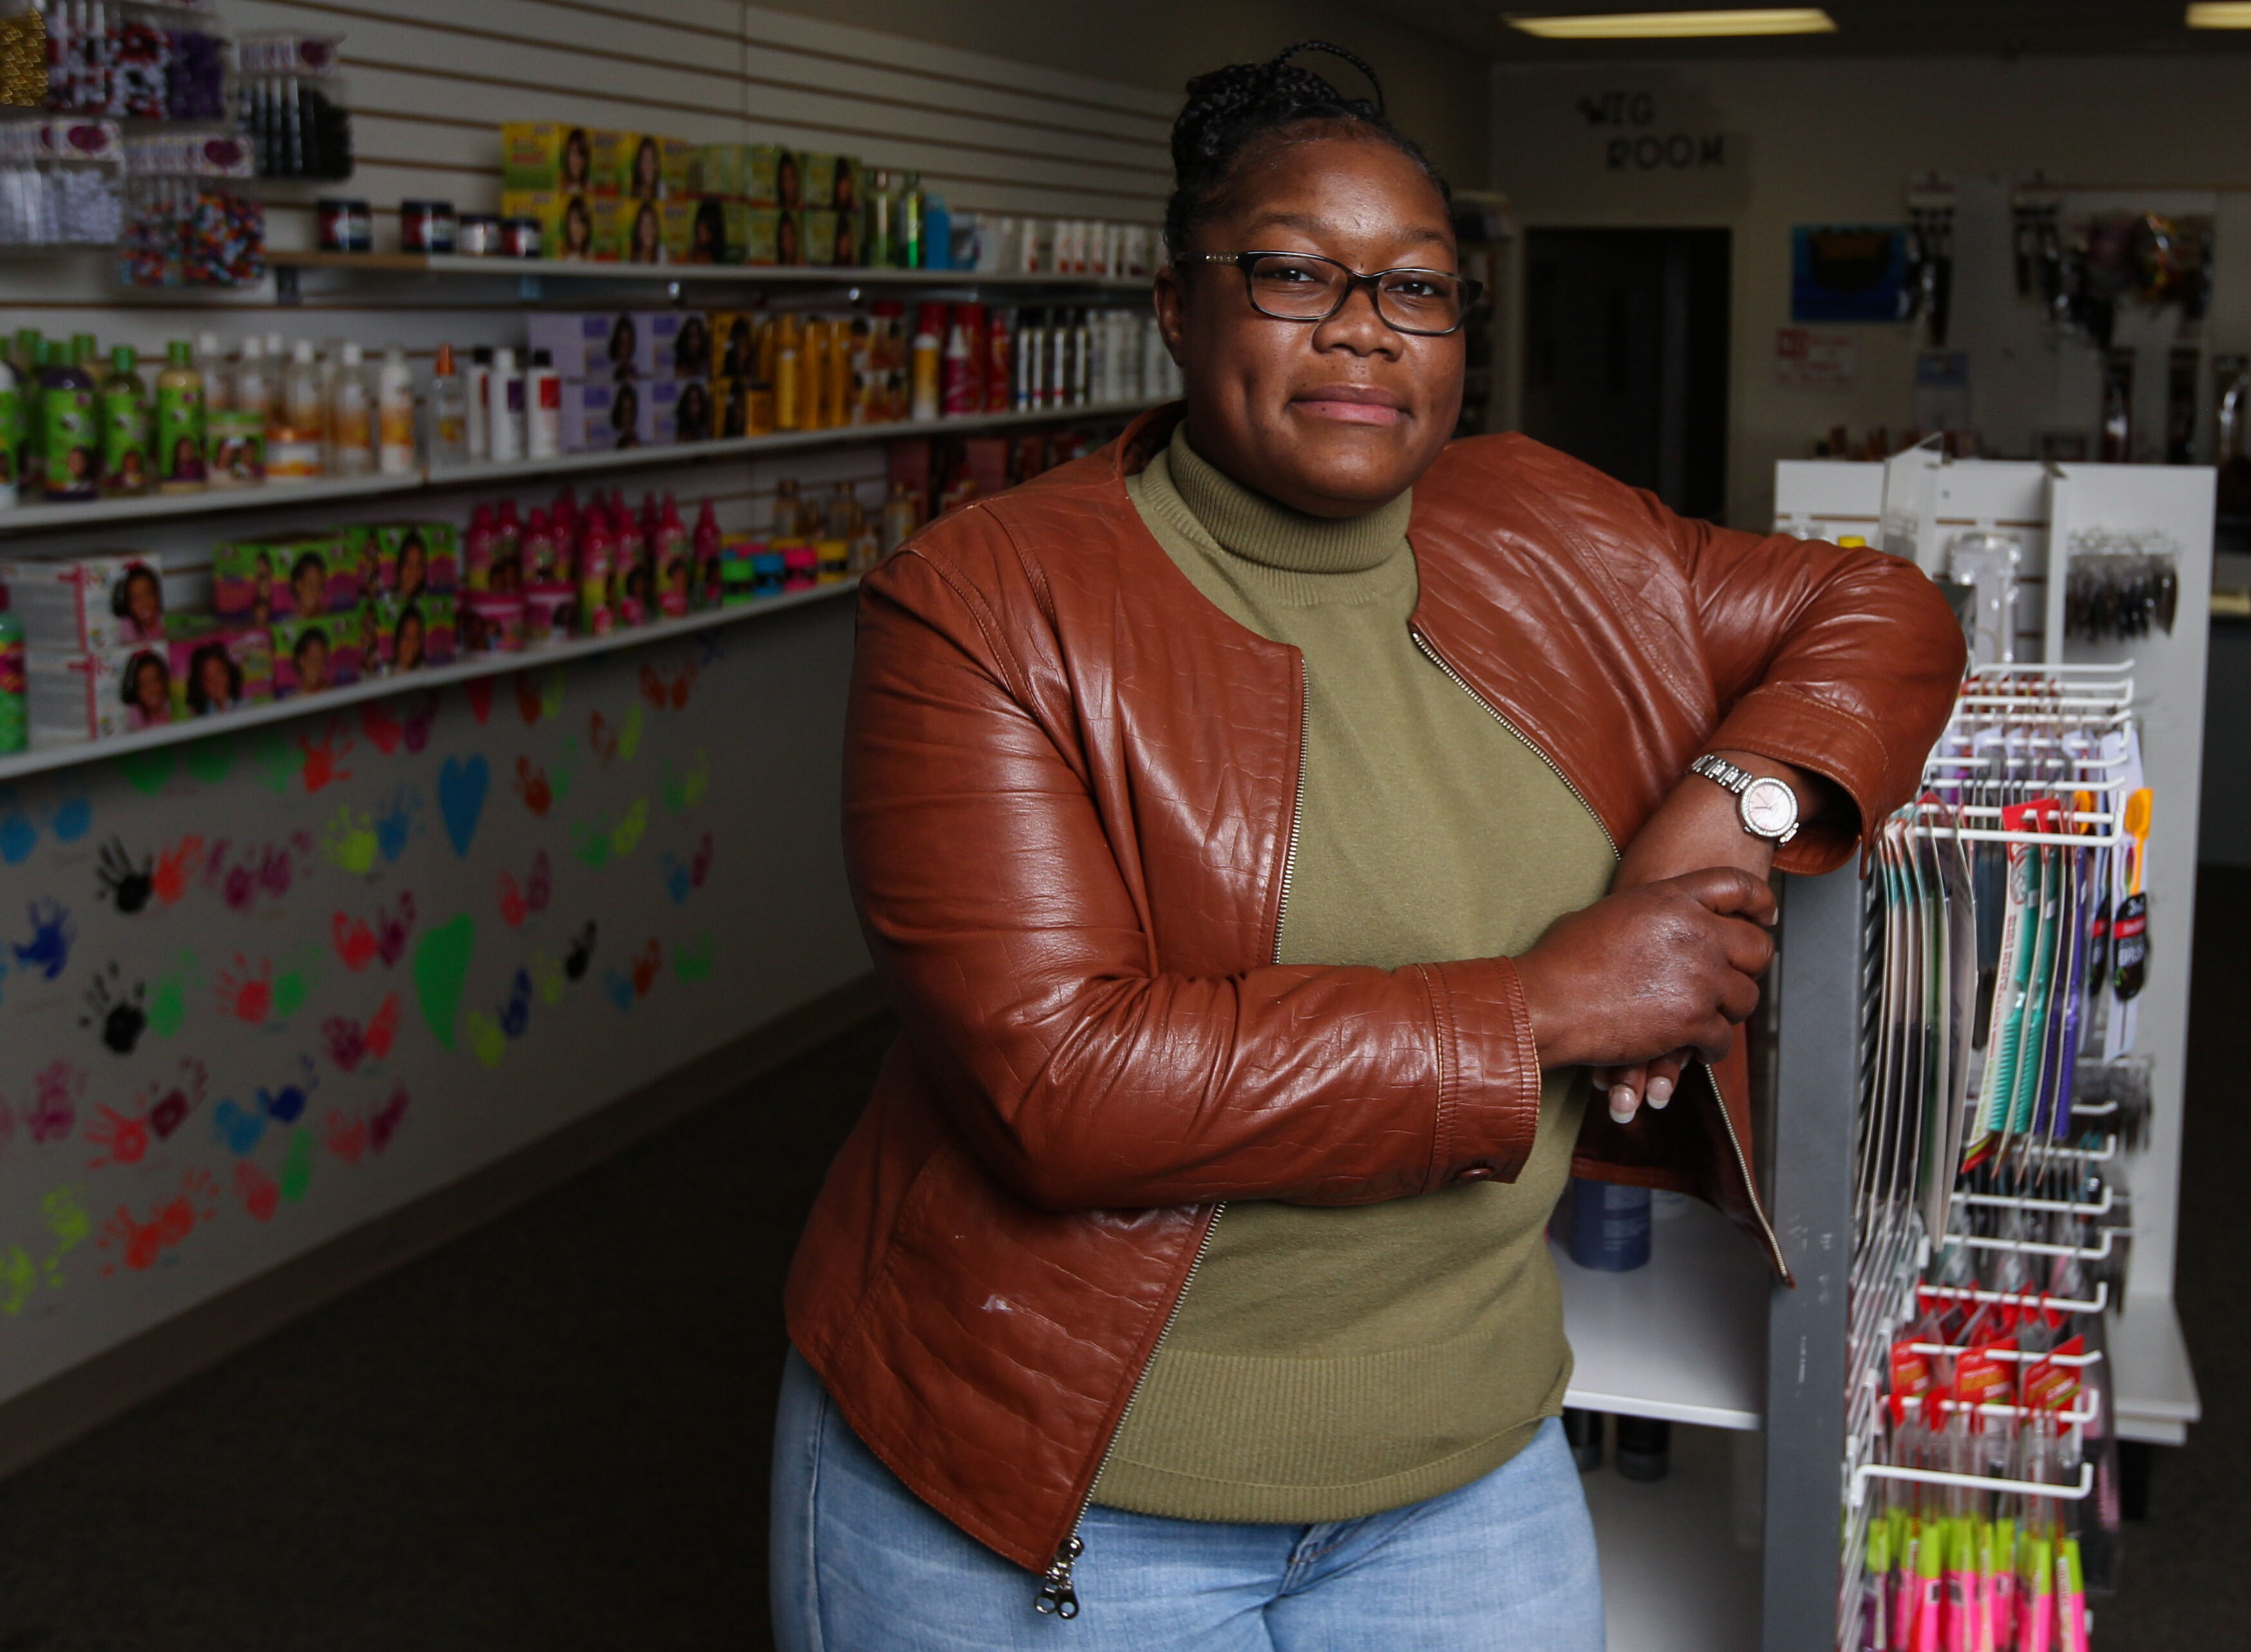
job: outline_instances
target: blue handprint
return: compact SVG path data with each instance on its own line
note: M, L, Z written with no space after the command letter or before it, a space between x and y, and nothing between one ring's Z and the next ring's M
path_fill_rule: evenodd
M26 911L33 930L28 943L13 945L14 956L19 964L40 971L47 981L58 978L67 964L69 954L76 937L75 926L67 910L51 897L43 897L30 903Z

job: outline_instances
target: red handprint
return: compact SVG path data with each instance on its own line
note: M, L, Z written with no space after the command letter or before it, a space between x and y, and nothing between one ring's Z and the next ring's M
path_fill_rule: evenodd
M377 1061L385 1058L392 1047L402 1020L402 1012L398 995L394 992L386 998L367 1026L365 1038L368 1050Z
M193 876L204 846L204 838L191 833L158 857L152 877L153 892L161 904L167 906L176 903L184 895L189 880Z
M470 679L464 686L472 713L479 724L484 724L488 721L494 696L494 681L488 677Z
M327 1116L324 1133L327 1146L336 1158L348 1164L357 1164L364 1152L368 1143L368 1130L365 1121L338 1109L331 1109Z
M342 761L355 749L355 743L336 722L331 721L317 740L308 736L299 736L298 744L304 757L302 777L304 789L308 794L315 793L333 784L350 778L350 771L341 767Z
M653 938L645 950L632 960L631 970L635 998L646 998L661 971L662 957L661 943Z
M355 972L362 970L377 955L377 942L374 933L364 921L351 918L340 911L332 916L332 937L338 954L348 968Z
M255 1026L263 1024L273 1009L271 959L260 959L254 975L245 955L236 954L233 968L222 973L218 989L220 1013Z
M367 739L386 757L395 751L402 742L404 731L393 716L388 701L370 701L363 704L360 713L361 730Z
M554 800L551 785L544 768L533 764L529 757L519 756L516 765L516 789L532 813L544 818L548 814Z
M530 672L518 672L514 678L519 713L527 726L534 726L539 722L544 711L544 699L538 685Z
M138 1164L146 1155L149 1144L149 1130L144 1117L124 1115L104 1104L98 1109L101 1117L86 1130L86 1138L104 1150L104 1156L89 1161L89 1169L99 1169L112 1165Z
M253 1218L260 1221L269 1220L278 1206L279 1189L274 1179L253 1162L244 1159L236 1165L236 1182L239 1195L246 1208Z

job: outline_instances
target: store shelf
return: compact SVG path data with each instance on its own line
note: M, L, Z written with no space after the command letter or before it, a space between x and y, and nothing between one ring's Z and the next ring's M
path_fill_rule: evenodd
M662 285L794 287L990 287L1125 294L1147 292L1150 277L1117 278L1077 274L821 266L654 265L447 254L268 251L267 261L286 286L301 271L316 270L380 276L458 276L559 281L631 281Z
M420 471L406 475L377 475L300 483L270 483L253 487L221 489L69 504L20 505L11 509L0 509L0 536L106 524L290 507L416 491L426 485Z
M380 676L313 695L272 702L222 715L177 722L108 740L73 743L0 757L0 785L28 775L124 757L161 747L192 743L250 728L327 713L360 702L429 690L453 683L514 673L666 641L828 600L857 590L857 577L714 610L620 630L606 637L577 639L517 652L479 653L404 676Z
M376 476L302 483L269 483L260 487L71 504L27 506L0 511L0 537L150 520L281 509L357 498L493 486L532 479L696 463L929 436L974 434L1029 426L1132 417L1151 404L1139 401L834 428L606 452L585 452L523 461L419 470L407 476Z
M1757 1541L1758 1441L1749 1435L1701 1427L1676 1427L1673 1432L1669 1476L1653 1483L1629 1481L1617 1474L1606 1451L1605 1466L1582 1476L1600 1553L1609 1652L1741 1652L1760 1646L1761 1549Z
M2115 1429L2121 1439L2177 1446L2185 1442L2187 1426L2201 1420L2201 1403L2175 1305L2170 1296L2130 1295L2107 1324Z
M1565 1402L1573 1407L1728 1429L1757 1429L1763 1420L1767 1305L1773 1276L1757 1248L1714 1210L1693 1200L1654 1225L1652 1261L1642 1268L1618 1275L1579 1268L1560 1247L1553 1248L1564 1297L1565 1327L1575 1357L1574 1376Z

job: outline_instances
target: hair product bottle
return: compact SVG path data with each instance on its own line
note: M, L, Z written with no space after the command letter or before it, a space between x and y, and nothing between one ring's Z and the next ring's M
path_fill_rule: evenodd
M107 498L135 497L147 493L149 482L150 416L146 388L137 370L137 352L128 344L113 349L111 371L102 383L100 396L102 455L100 492Z

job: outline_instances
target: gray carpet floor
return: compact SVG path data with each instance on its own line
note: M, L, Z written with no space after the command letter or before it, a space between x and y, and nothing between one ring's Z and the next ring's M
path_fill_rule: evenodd
M779 1295L793 1243L822 1170L866 1096L890 1028L877 1021L848 1033L540 1199L312 1315L0 1484L0 1652L553 1652L765 1649L765 1492L768 1426L783 1349ZM2251 1343L2232 1292L2248 1219L2240 1179L2251 1158L2251 1119L2236 1102L2251 1054L2241 938L2251 930L2251 873L2206 869L2200 896L2178 1296L2208 1413L2186 1450L2158 1452L2148 1519L2129 1528L2123 1593L2098 1607L2097 1652L2194 1652L2246 1644L2231 1535L2251 1529Z

